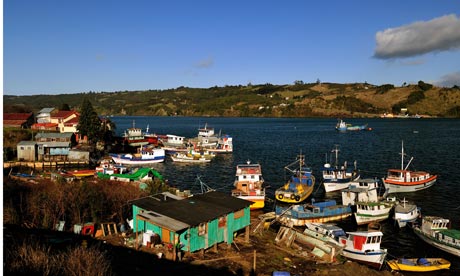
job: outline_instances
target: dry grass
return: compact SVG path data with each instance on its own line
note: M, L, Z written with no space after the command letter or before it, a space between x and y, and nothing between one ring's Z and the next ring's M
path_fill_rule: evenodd
M95 247L87 248L81 247L71 248L65 251L54 251L51 247L39 244L38 242L25 242L18 246L14 246L7 256L8 267L4 267L6 271L12 274L19 275L92 275L96 276L111 275L110 261L106 258L105 254Z

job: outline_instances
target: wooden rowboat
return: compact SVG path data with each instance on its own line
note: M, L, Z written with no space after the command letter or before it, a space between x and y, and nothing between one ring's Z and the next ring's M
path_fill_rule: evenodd
M408 258L410 259L405 258L396 259L387 261L387 263L391 269L397 271L420 272L426 272L439 270L444 269L450 269L451 264L448 260L441 258Z

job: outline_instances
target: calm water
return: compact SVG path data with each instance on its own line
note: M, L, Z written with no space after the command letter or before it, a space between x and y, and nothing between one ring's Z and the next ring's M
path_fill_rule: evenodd
M206 124L222 134L230 134L233 138L234 150L233 154L220 154L209 164L177 164L168 159L165 163L155 164L154 168L160 172L168 179L170 184L181 189L190 189L194 192L199 192L200 188L196 181L197 174L207 184L220 191L228 192L232 189L236 165L250 160L261 164L266 182L269 186L268 191L269 197L273 198L274 191L282 185L288 176L284 171L284 166L294 161L300 152L306 156L307 163L312 167L317 180L315 191L312 196L317 200L332 198L341 203L341 193L337 192L326 195L320 184L320 170L335 145L340 147L339 162L347 161L350 166L356 160L363 177L383 177L388 168L399 168L401 163L401 141L404 141L405 151L409 157L413 155L412 169L426 170L439 175L437 183L431 188L414 193L398 195L414 202L422 208L422 214L443 216L451 219L453 227L460 229L460 178L456 176L460 163L460 120L448 119L350 119L345 122L355 125L367 123L373 131L340 133L335 131L336 119L234 118L170 117L111 117L117 127L117 134L120 135L135 122L135 126L144 129L149 125L151 133L164 134L173 134L188 137L196 137L198 128ZM460 259L429 246L415 236L410 229L397 230L392 219L382 223L384 235L383 247L388 248L390 255L400 257L423 257L438 256L446 258L452 262L451 270L437 273L441 275L459 274L460 270ZM354 231L357 227L353 218L337 223L347 231ZM265 211L271 211L274 206L267 206Z

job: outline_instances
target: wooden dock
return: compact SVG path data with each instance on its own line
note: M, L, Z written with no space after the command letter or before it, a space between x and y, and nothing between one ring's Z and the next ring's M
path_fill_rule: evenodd
M4 169L15 168L21 168L25 167L40 170L51 168L70 168L68 167L77 168L85 168L89 167L89 161L38 161L34 162L26 161L8 161L3 163L3 165Z

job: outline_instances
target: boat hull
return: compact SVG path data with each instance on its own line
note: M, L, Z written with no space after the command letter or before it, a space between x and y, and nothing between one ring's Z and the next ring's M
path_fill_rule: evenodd
M355 251L347 249L343 249L342 254L343 256L347 258L367 265L373 267L377 269L381 268L387 254L387 251L383 249L378 251L371 251L367 252Z
M384 184L387 191L388 189L388 193L398 193L409 192L413 192L421 190L426 189L434 185L436 181L436 176L432 176L431 178L427 179L427 181L411 183L412 182L403 182L393 181L386 179L384 179Z
M351 180L348 180L340 182L338 181L334 182L325 180L324 179L323 184L325 191L326 192L331 192L343 190L349 187L350 185L358 183L353 180L349 179Z
M460 247L456 248L445 244L437 240L432 237L426 235L417 227L413 229L415 234L424 241L429 244L441 250L454 255L460 257Z
M250 210L254 210L261 209L265 207L265 196L261 195L263 196L237 196L237 198L238 198L253 202L250 206Z
M451 265L450 261L440 258L424 258L429 262L426 264L418 264L418 259L409 259L391 260L387 261L388 266L393 270L396 271L420 272L427 272L440 270L445 269L449 269Z
M111 156L114 162L118 164L137 165L144 165L149 164L160 163L164 161L165 157L163 156L158 156L154 158L150 159L138 159L124 158L121 156L119 157L115 156Z
M344 213L336 215L328 216L322 216L306 218L298 218L286 216L277 216L277 220L283 224L285 225L292 226L305 226L306 223L324 223L343 220L352 215L352 211L348 213Z

